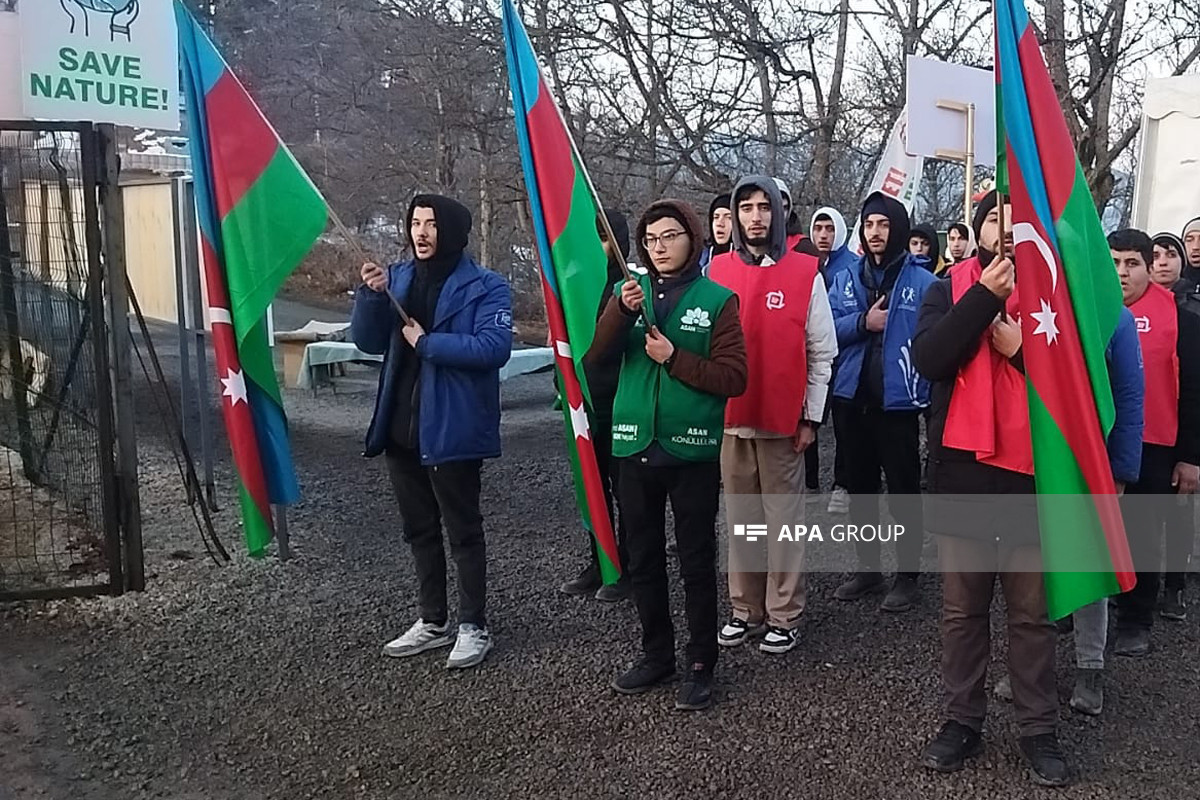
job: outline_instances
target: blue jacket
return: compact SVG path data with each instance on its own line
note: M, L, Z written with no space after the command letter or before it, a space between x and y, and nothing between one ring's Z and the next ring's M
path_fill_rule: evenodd
M926 289L938 279L923 266L923 260L910 256L903 265L889 297L887 321L883 333L883 407L885 411L915 410L928 406L930 401L930 384L916 369L912 362L911 345L920 306ZM828 293L838 339L839 353L834 376L833 395L837 399L853 400L858 390L864 356L872 335L865 328L863 317L869 309L867 291L862 280L862 270L865 264L865 255L832 276Z
M1144 419L1144 374L1140 344L1133 315L1127 308L1123 308L1116 327L1106 347L1106 357L1115 410L1115 420L1106 442L1114 479L1127 484L1137 483L1140 473Z
M419 441L421 462L427 465L500 456L499 369L509 360L512 346L511 296L508 284L501 276L476 264L466 253L448 276L438 300L433 324L419 341L416 353L420 359L419 384ZM400 318L386 293L377 293L361 285L356 294L350 330L355 344L366 353L385 354L373 417L366 435L364 456L377 456L388 447L400 362L389 349ZM403 306L415 273L412 261L389 266L389 289Z
M851 269L858 263L859 257L847 246L843 246L832 251L827 259L824 270L824 277L827 288L831 286L836 277L844 270Z

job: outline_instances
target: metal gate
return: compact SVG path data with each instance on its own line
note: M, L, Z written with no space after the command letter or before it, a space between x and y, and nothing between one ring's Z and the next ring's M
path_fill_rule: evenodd
M114 396L112 390L105 298L111 290L104 281L99 198L100 147L97 131L88 123L0 122L0 599L52 597L122 591L121 519L117 499Z

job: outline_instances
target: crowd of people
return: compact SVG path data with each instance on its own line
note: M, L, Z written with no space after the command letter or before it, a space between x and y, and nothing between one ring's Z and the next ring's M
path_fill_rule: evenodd
M999 582L1009 638L1008 672L994 692L1014 703L1022 753L1037 784L1064 785L1073 775L1056 733L1059 714L1054 667L1056 637L1073 629L1077 666L1071 709L1101 715L1110 600L1086 606L1056 625L1048 619L1022 349L1023 328L1017 296L1011 205L993 191L980 200L970 225L951 225L944 244L933 225L911 225L905 206L883 192L870 195L856 215L856 243L837 209L818 208L804 233L786 184L776 178L750 175L713 200L703 221L688 203L667 199L651 202L632 228L633 265L628 221L611 209L596 224L609 261L591 345L583 360L591 401L587 423L618 545L621 580L604 584L593 539L582 570L561 586L564 593L613 603L632 597L641 625L640 657L610 684L621 695L640 695L677 678L676 709L701 710L711 706L720 650L756 643L760 652L777 657L797 647L807 596L804 543L766 538L759 551L730 548L726 587L731 616L719 619L718 516L723 495L729 523L764 523L769 531L804 520L805 494L819 491L818 430L831 425L836 447L829 511L862 525L878 522L884 484L889 512L909 533L896 543L896 573L886 582L880 542L857 543L858 567L834 592L847 603L882 594L881 610L904 614L920 601L924 534L935 540L941 581L942 676L947 698L945 721L919 756L925 768L952 773L979 751L988 698L984 680L991 655L990 606ZM413 259L389 267L363 264L351 332L360 350L385 356L365 454L385 457L416 568L419 618L383 652L401 658L449 646L448 668L481 664L494 644L486 622L486 552L479 498L481 461L500 455L499 371L512 347L511 300L506 282L467 255L470 211L450 198L419 194L407 212ZM1200 223L1197 217L1179 235L1120 229L1107 238L1125 305L1105 352L1115 414L1107 448L1138 576L1135 588L1115 598L1115 655L1140 658L1151 651L1154 618L1186 619L1185 579L1194 539L1192 495L1200 481ZM678 560L687 629L684 670L679 674L667 572L671 556ZM442 525L458 575L458 626L451 626ZM667 535L667 503L674 519L673 543ZM1160 579L1165 534L1168 573Z

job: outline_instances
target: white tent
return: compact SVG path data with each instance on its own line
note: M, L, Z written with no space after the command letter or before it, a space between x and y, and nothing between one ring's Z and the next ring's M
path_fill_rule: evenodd
M1144 103L1141 154L1134 203L1133 226L1153 234L1163 231L1180 233L1188 220L1200 215L1200 74L1147 80Z

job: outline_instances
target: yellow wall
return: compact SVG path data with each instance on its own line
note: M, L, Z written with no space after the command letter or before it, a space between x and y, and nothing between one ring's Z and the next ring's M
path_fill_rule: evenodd
M175 241L171 187L169 183L122 186L125 219L126 269L144 315L148 318L175 323L177 319L175 267Z

